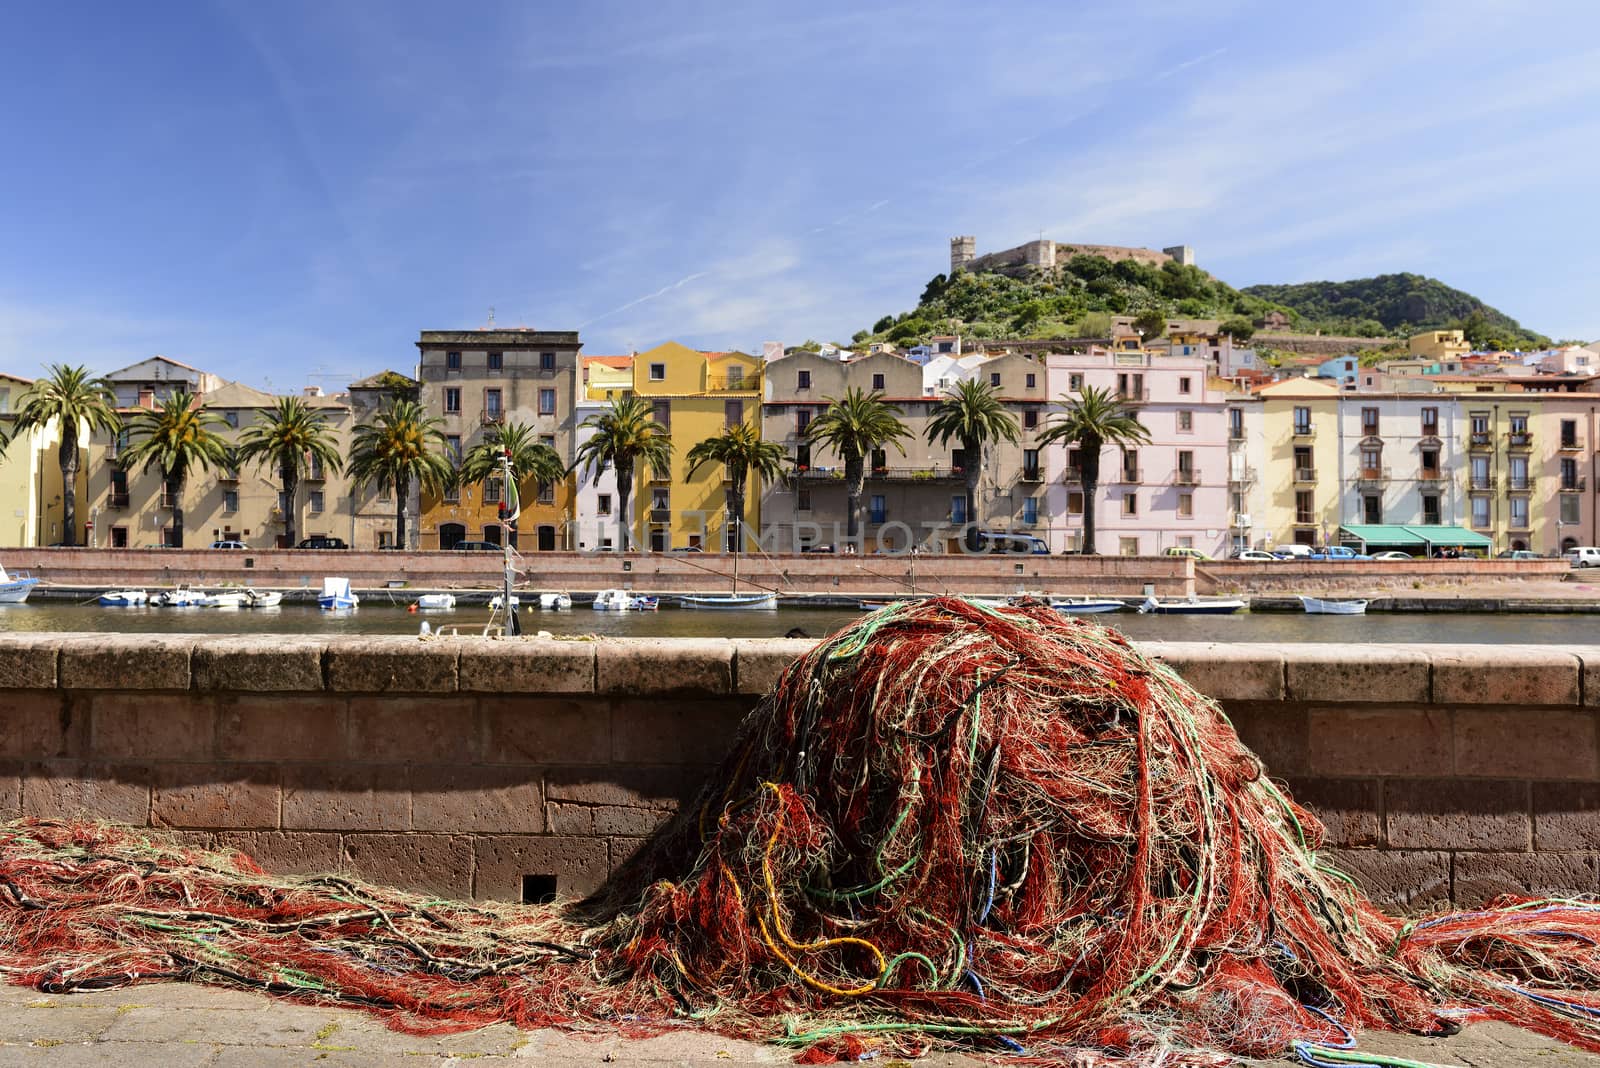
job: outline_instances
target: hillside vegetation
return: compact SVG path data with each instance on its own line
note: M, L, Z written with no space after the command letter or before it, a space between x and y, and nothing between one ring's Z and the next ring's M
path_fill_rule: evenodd
M1033 270L1020 277L992 271L958 272L951 278L940 273L929 282L914 310L884 317L853 337L855 345L877 340L912 345L936 334L955 333L978 339L1009 337L1062 338L1107 336L1112 315L1145 316L1150 325L1167 318L1217 319L1239 342L1250 339L1254 322L1273 309L1287 314L1296 330L1357 337L1403 336L1425 329L1463 328L1476 345L1526 348L1549 342L1476 298L1424 276L1400 274L1347 282L1234 288L1196 267L1169 262L1160 266L1079 254L1050 271Z

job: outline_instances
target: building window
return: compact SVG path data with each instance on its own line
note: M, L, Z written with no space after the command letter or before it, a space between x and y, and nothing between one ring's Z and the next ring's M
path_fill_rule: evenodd
M1561 489L1568 490L1578 489L1577 461L1569 457L1562 457L1559 463Z
M536 499L536 503L548 505L554 503L555 499L555 482L542 482L537 486Z
M123 526L113 526L110 531L110 546L113 548L126 548L128 545L128 534L127 527Z
M1128 492L1122 498L1122 515L1131 517L1138 515L1138 501L1136 492Z
M497 504L501 502L503 481L500 477L484 479L483 488L483 504Z
M319 514L323 512L324 508L324 491L320 490L312 490L308 495L308 503L309 511L313 514Z
M110 485L108 506L115 508L125 508L129 505L128 475L125 469L113 468L110 473Z
M484 413L486 418L492 421L497 421L503 417L503 397L501 389L497 388L485 389L484 398Z
M461 353L457 351L446 352L446 366L447 370L455 370L459 371L461 368Z
M1194 510L1192 493L1179 493L1178 498L1177 514L1181 518L1193 518Z
M963 524L967 523L966 500L964 495L956 495L951 498L951 506L950 510L951 522L955 524Z
M1491 489L1489 470L1489 461L1487 457L1477 456L1471 459L1470 470L1470 488L1477 489Z
M1510 501L1510 527L1516 529L1527 529L1529 525L1529 514L1528 497L1512 497Z
M1243 430L1242 409L1236 408L1228 408L1228 417L1229 438L1233 440L1242 440L1244 436Z
M671 401L661 400L652 401L652 419L665 430L670 430L671 416Z
M279 512L288 512L292 506L291 498L287 491L279 490L276 496L276 506Z
M797 491L797 497L796 506L799 511L810 511L812 507L811 491L807 488L802 488Z
M1023 429L1028 430L1036 430L1038 426L1038 411L1033 409L1028 409L1023 412Z
M1029 481L1035 481L1041 478L1038 449L1024 449L1023 454L1023 479Z
M670 513L670 489L665 487L657 487L652 489L651 507L652 513ZM670 517L666 515L652 514L652 522L664 522Z
M1363 447L1360 451L1362 478L1374 479L1381 477L1382 449L1377 447Z
M1374 494L1363 495L1362 501L1363 511L1363 521L1367 524L1382 524L1382 513L1381 496Z
M876 391L881 391L885 389L885 375L882 373L874 373L872 376L872 389Z
M1038 499L1033 497L1028 497L1023 500L1022 522L1026 525L1031 526L1036 524L1038 519Z
M1180 450L1176 453L1178 480L1180 484L1196 484L1198 480L1195 473L1194 454L1193 450Z
M487 369L491 371L499 371L503 370L503 353L491 351L487 353Z
M1139 478L1138 449L1122 449L1121 454L1121 463L1123 480L1129 482L1137 482Z
M1575 420L1563 419L1560 424L1560 447L1566 449L1572 449L1577 447L1577 424Z
M1069 515L1082 515L1084 510L1084 495L1082 491L1078 490L1073 490L1068 492L1067 497L1067 511Z
M1361 410L1362 430L1363 436L1379 436L1379 409L1375 407L1364 407Z
M1559 514L1560 522L1564 525L1579 523L1580 518L1582 498L1572 494L1560 495L1560 510Z
M1423 524L1428 525L1437 525L1441 524L1440 497L1436 494L1423 494L1422 499L1422 506Z
M1140 555L1140 546L1139 539L1135 537L1124 536L1119 538L1119 555L1127 557L1135 557Z
M1423 436L1438 436L1438 408L1429 407L1421 409L1421 432Z
M871 495L869 502L869 522L880 524L886 522L886 497L882 495Z
M1084 384L1084 375L1081 373L1071 373L1069 376L1069 392L1080 392Z
M1439 462L1440 452L1436 449L1426 449L1421 451L1421 474L1424 479L1435 479L1441 477Z
M1306 490L1300 490L1295 493L1295 524L1300 525L1309 525L1315 522L1314 515L1315 510L1312 491Z
M1188 410L1179 410L1177 413L1177 430L1180 432L1193 432L1193 412Z
M811 421L812 412L807 408L797 408L795 415L795 430L797 435L803 435L806 433Z
M460 435L447 435L445 440L446 442L446 455L451 461L453 465L459 465L461 461L462 457L461 439Z
M648 365L648 372L649 380L657 382L665 380L665 363L653 362Z
M1470 427L1471 443L1477 445L1489 444L1489 412L1475 412L1470 414Z
M461 410L461 389L454 387L449 387L444 390L444 410L446 414L458 414Z
M1310 407L1295 407L1293 412L1294 424L1294 433L1302 435L1310 434L1312 429L1311 412Z
M1486 497L1478 496L1471 499L1472 522L1475 527L1484 528L1490 526L1490 500Z
M1179 393L1185 395L1190 394L1192 390L1191 383L1191 378L1188 376L1181 376L1179 379Z
M237 410L226 410L223 413L224 422L231 428L238 428L239 424L239 414Z
M554 415L556 411L556 390L551 388L541 388L538 394L538 414L543 415Z
M237 490L228 489L223 491L223 511L226 513L237 513L239 505L239 495Z
M1509 490L1528 490L1531 485L1528 473L1528 461L1526 457L1510 457L1509 466Z
M598 516L610 516L612 513L612 495L608 494L601 494L597 496L596 511Z
M990 375L990 385L994 388L999 388L1001 385L1001 374L997 372L992 372Z
M1036 388L1036 373L1027 373L1025 376L1025 389L1032 389Z
M540 352L540 369L544 371L552 371L556 369L556 354L553 352Z
M811 387L811 370L799 370L797 373L797 385L796 387L798 391L808 391Z

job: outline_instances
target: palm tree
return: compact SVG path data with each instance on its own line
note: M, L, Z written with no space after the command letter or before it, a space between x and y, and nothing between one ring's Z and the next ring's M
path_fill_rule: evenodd
M1105 444L1134 445L1149 443L1149 432L1138 420L1134 411L1109 389L1085 385L1077 399L1065 397L1065 413L1051 424L1038 438L1039 445L1046 446L1060 442L1078 446L1080 451L1079 466L1084 502L1082 554L1095 555L1095 495L1099 484L1100 456Z
M147 473L153 466L160 469L173 516L173 547L182 548L184 535L183 489L190 469L228 468L234 461L229 444L212 429L225 423L221 417L206 411L194 395L181 391L169 395L159 408L137 410L128 421L130 447L117 461L125 469L138 465Z
M586 473L593 469L596 485L608 463L615 467L619 509L623 527L621 548L625 551L631 546L633 527L630 505L636 464L643 462L655 478L667 477L673 449L669 433L653 418L651 403L637 396L627 396L612 402L609 409L585 421L584 426L595 431L578 449L574 470L581 465Z
M841 399L826 398L829 406L805 428L808 440L828 445L844 461L847 498L847 540L853 545L860 534L860 507L865 481L865 459L873 450L891 444L904 456L905 450L899 439L912 436L910 430L900 421L901 409L882 400L882 394L875 391L869 394L858 387L849 387Z
M943 447L953 438L959 441L963 455L967 523L963 538L970 552L978 550L978 532L983 526L983 518L978 511L978 490L981 481L985 446L989 442L1003 440L1014 444L1019 441L1020 428L1015 418L1007 412L994 386L974 379L964 379L932 407L926 435L930 445L936 440Z
M741 422L724 430L721 434L697 443L685 457L691 465L686 476L692 478L704 464L713 463L722 464L728 481L727 498L736 557L740 549L747 480L753 475L757 485L779 479L789 458L784 448L778 442L762 440L758 430L751 424Z
M355 427L348 472L356 486L375 485L381 490L393 490L396 502L395 545L399 548L406 548L405 511L412 481L429 492L439 492L456 481L456 469L445 453L447 442L441 429L442 419L430 418L418 401L396 397L374 414L373 421Z
M241 434L235 457L238 462L277 468L285 501L285 540L291 547L296 541L296 494L300 478L318 467L339 471L343 465L332 432L322 414L311 409L297 396L278 397L274 407Z
M114 435L122 428L111 386L105 379L91 376L86 367L52 364L45 378L39 380L20 398L18 417L12 430L15 436L34 428L45 429L53 420L60 420L61 441L57 454L63 481L64 545L77 545L76 506L76 477L78 468L80 435L100 428Z

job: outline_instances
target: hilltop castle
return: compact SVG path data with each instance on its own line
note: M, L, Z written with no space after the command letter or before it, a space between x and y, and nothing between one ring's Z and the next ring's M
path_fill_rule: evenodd
M1167 247L1159 252L1146 248L1081 244L1064 244L1041 238L1007 250L976 256L974 235L964 235L950 238L950 271L952 275L959 270L1019 273L1029 268L1050 269L1078 254L1098 255L1113 261L1129 259L1148 263L1156 267L1171 260L1186 266L1195 264L1193 248L1186 245Z

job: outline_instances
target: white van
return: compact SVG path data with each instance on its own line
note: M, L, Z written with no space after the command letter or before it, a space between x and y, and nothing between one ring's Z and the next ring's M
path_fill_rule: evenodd
M1564 555L1569 564L1575 568L1583 568L1600 566L1600 547L1586 546L1579 546L1568 549Z

